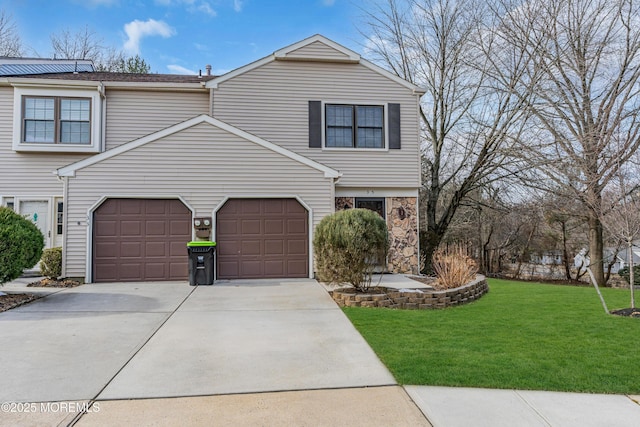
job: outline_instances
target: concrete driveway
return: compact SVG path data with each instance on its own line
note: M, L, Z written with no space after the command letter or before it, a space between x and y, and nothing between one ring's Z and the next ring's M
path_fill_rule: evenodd
M234 281L206 287L191 287L184 282L91 284L54 293L28 305L0 314L0 365L6 368L0 390L0 401L31 402L173 397L255 392L392 385L395 380L317 281L303 280Z

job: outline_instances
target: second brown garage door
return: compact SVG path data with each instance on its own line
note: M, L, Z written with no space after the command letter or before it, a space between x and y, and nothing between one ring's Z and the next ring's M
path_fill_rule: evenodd
M218 212L216 217L217 265L217 277L221 279L254 278L301 278L308 277L309 254L308 225L308 212L296 199L229 199Z
M114 198L107 200L95 210L93 217L93 282L122 281L188 280L188 261L186 243L191 240L191 211L178 199L120 199Z

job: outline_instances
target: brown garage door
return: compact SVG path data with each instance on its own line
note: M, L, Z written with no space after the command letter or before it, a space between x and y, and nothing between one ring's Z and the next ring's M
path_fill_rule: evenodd
M191 240L191 212L181 201L173 199L107 199L93 214L93 282L120 281L187 280L188 271L186 243Z
M217 265L217 277L223 279L248 278L297 278L308 277L309 252L308 245L308 212L296 199L229 199L218 212L216 217Z

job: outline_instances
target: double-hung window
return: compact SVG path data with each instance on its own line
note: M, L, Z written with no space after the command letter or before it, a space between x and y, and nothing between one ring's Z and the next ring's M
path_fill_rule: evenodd
M68 144L91 144L91 100L87 98L76 98L24 96L23 101L23 143Z
M95 153L100 152L102 145L103 107L101 91L91 87L83 88L15 86L14 90L13 131L12 146L14 151L21 152Z
M384 131L384 106L359 105L325 104L326 134L325 147L332 147L361 148L385 148Z
M400 104L394 103L382 104L344 104L310 100L308 104L309 134L309 148L328 149L343 149L347 151L351 149L390 150L401 150Z

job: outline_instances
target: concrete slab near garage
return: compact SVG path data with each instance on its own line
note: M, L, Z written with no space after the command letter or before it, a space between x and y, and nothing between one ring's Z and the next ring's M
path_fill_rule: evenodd
M321 286L312 279L236 281L208 287L199 286L193 294L100 394L97 399L117 399L180 396L388 385L395 384L395 380Z
M76 288L65 288L31 303L0 314L0 366L6 367L2 375L3 385L0 389L0 402L30 402L88 400L96 396L157 330L193 289L182 283L84 285Z

